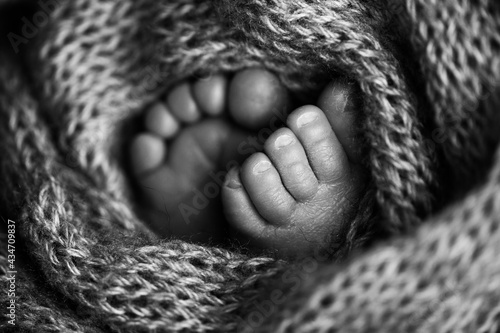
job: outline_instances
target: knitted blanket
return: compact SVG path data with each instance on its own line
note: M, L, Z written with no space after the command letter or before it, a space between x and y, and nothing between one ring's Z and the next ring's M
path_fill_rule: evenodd
M500 3L496 0L381 0L377 1L345 0L129 0L19 1L1 0L0 89L0 205L3 226L0 253L0 279L2 284L0 332L500 332L500 88ZM232 72L251 66L262 66L277 74L287 88L308 101L323 84L339 74L357 82L362 93L361 133L371 180L356 217L333 251L294 262L244 254L237 248L228 249L192 244L171 238L159 239L144 226L135 192L129 183L122 150L130 135L130 125L145 106L183 78L215 72Z

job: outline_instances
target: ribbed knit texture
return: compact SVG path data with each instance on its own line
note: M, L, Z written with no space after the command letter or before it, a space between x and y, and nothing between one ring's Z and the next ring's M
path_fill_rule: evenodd
M4 216L17 222L17 329L28 332L404 332L500 332L500 90L500 4L495 0L320 1L292 0L176 0L172 1L130 0L117 1L77 0L60 2L51 13L50 22L39 28L38 35L19 47L23 56L14 57L9 47L0 48L0 207ZM121 152L128 136L127 125L149 103L184 78L216 72L233 72L249 66L263 66L276 73L288 88L306 100L333 77L341 75L358 82L362 93L362 142L367 152L365 163L371 172L370 188L339 247L335 249L336 263L316 256L293 264L271 258L245 256L235 251L156 238L135 214L136 201L128 183ZM3 238L0 253L0 280L6 285L6 246ZM3 311L0 326L2 332L10 328ZM0 21L9 16L9 10L0 10ZM9 299L1 292L2 309ZM369 243L363 250L352 250Z

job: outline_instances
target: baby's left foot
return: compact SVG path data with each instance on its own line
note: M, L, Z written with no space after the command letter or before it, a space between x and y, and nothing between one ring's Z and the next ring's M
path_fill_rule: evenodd
M292 257L310 255L318 249L325 248L345 233L357 208L357 203L363 189L363 171L359 164L360 158L359 148L354 139L354 128L355 110L352 85L334 81L323 91L318 103L319 108L315 106L303 106L291 113L287 120L287 128L280 128L265 141L264 153L256 153L249 157L240 169L232 169L227 175L222 194L224 207L229 223L248 241L250 246L262 249L275 249L279 256Z

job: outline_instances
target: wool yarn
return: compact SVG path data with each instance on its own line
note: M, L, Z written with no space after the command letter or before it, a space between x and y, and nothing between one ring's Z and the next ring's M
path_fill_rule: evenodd
M175 0L171 1L127 0L24 1L22 9L11 0L0 0L0 14L9 40L0 49L0 207L3 215L16 222L16 327L2 311L1 331L48 332L446 332L500 332L500 136L497 129L500 124L500 5L494 0L382 0L370 2L337 0ZM184 78L219 72L232 72L251 66L263 66L276 73L286 87L308 102L330 78L341 75L357 82L362 98L361 133L371 180L357 213L340 243L332 245L331 252L291 263L269 257L244 255L237 250L188 243L171 238L159 239L144 226L124 166L122 148L127 143L129 123L153 100ZM7 286L8 255L4 241L0 253L0 281ZM10 301L6 293L0 295L2 305Z

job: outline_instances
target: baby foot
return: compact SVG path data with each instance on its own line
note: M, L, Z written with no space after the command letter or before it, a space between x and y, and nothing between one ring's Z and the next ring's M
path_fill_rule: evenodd
M243 149L255 134L250 130L266 126L272 117L275 110L282 110L287 104L288 96L285 89L274 75L262 69L249 69L238 73L230 80L224 75L214 75L205 79L199 79L193 83L185 82L178 85L167 94L165 102L157 102L146 111L144 117L145 132L138 134L132 141L130 148L132 171L144 197L152 209L147 210L147 218L155 231L164 236L173 236L197 242L218 241L224 240L228 229L223 214L220 193L227 171L236 166L251 153L259 149L259 144L254 142L253 150Z
M247 239L250 246L262 249L274 249L280 257L291 257L311 255L318 249L325 248L344 234L356 208L356 204L363 188L363 171L359 164L361 157L355 141L355 108L353 94L353 85L339 81L334 81L325 88L318 101L318 107L309 105L301 107L292 112L287 119L287 127L279 129L271 135L265 143L264 152L252 154L243 164L241 168L233 168L227 175L222 194L227 218L230 224L243 239Z

